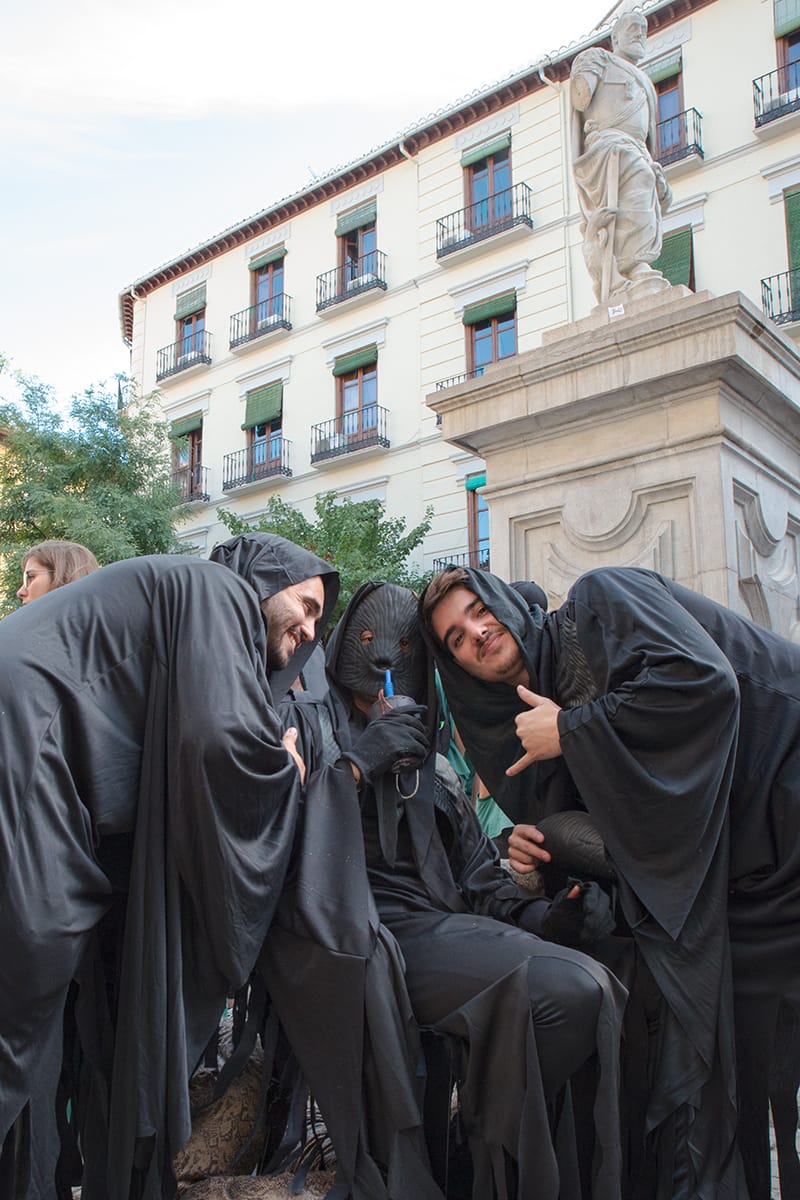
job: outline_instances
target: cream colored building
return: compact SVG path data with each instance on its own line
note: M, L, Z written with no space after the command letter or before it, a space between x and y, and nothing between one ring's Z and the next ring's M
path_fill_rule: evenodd
M422 566L463 554L485 560L488 545L481 457L447 443L427 398L482 385L516 358L541 347L544 332L587 316L595 304L582 258L580 222L570 168L571 123L567 84L571 60L588 45L608 42L607 24L585 40L420 125L383 147L135 281L119 297L123 332L131 347L132 374L141 393L159 388L165 414L183 439L176 470L192 506L182 533L203 552L227 534L215 515L219 505L255 519L274 492L309 513L318 492L384 499L388 514L417 523L429 504L436 512ZM643 6L649 22L647 69L661 98L660 153L674 196L661 263L672 280L718 295L739 291L793 335L800 327L800 0L658 0ZM505 524L492 529L492 539L507 537ZM575 433L591 443L591 426Z

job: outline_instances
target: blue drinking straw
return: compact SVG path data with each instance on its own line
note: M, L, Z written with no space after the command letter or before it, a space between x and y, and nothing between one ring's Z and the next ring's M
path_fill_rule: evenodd
M386 669L385 672L384 697L389 698L395 696L391 673L391 669Z

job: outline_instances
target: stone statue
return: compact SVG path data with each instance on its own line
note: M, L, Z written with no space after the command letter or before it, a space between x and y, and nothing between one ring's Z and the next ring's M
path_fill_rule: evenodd
M647 23L641 12L627 12L618 17L612 28L612 52L595 46L576 56L571 73L571 101L577 124L573 170L583 221L583 252L599 304L616 304L669 288L669 282L649 265L660 255L662 240L661 215L671 201L671 192L659 163L653 160L649 147L654 145L657 105L655 90L649 78L635 64L644 57Z

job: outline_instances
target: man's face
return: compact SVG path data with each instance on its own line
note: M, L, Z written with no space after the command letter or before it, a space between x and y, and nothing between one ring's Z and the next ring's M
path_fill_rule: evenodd
M515 686L520 683L528 685L528 675L520 648L508 629L496 619L476 594L464 587L455 587L448 592L434 609L432 615L432 625L435 635L461 667L472 676L490 682L500 682Z
M270 670L280 669L286 666L302 642L313 640L317 620L322 614L324 602L324 588L321 576L315 576L296 584L291 585L260 603L268 624L267 653L267 665Z
M619 18L612 33L612 44L615 51L625 58L635 63L641 60L645 54L647 30L646 20L639 14L631 14Z

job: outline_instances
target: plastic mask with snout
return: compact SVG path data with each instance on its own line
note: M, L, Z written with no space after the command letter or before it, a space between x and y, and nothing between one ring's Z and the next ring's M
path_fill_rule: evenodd
M426 687L426 652L418 627L416 598L410 590L385 583L368 594L349 615L348 623L342 633L336 672L339 682L355 693L373 700L384 686L386 668L391 669L395 695L407 695L424 703Z

